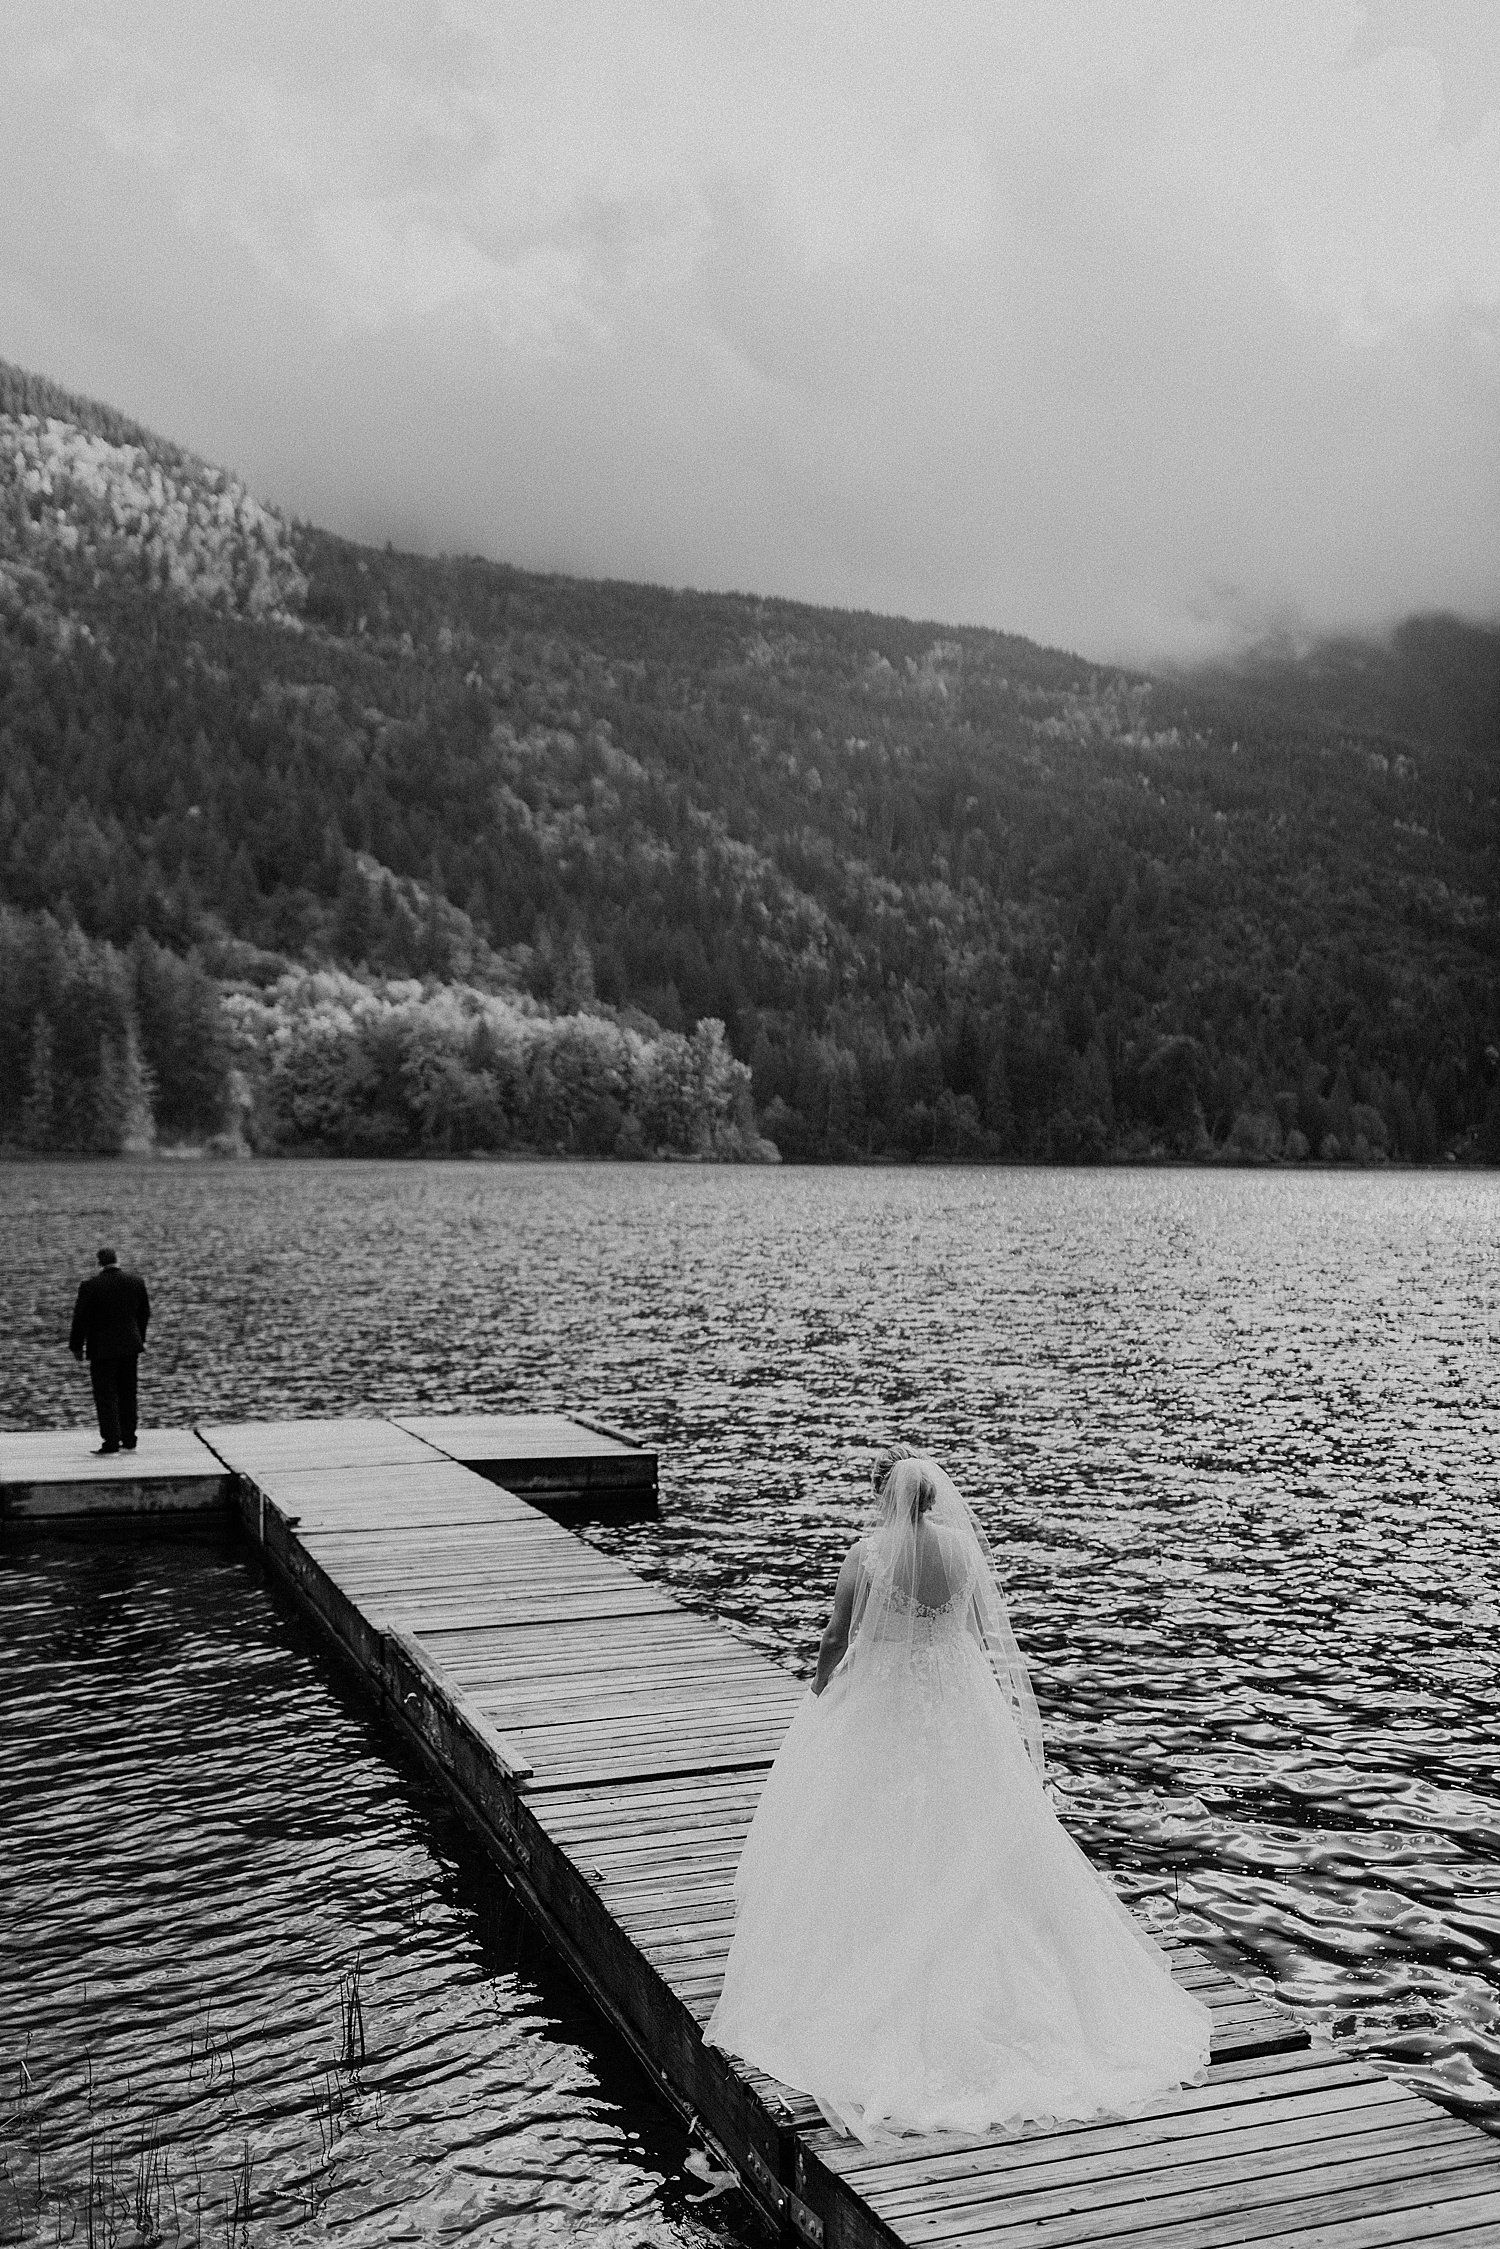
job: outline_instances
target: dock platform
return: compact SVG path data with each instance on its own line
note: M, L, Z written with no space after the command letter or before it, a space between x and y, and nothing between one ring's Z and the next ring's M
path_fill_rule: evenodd
M0 1519L34 1519L57 1524L95 1518L228 1512L234 1501L234 1480L222 1461L190 1430L148 1431L134 1452L99 1455L97 1434L91 1427L41 1432L0 1432Z
M517 1415L440 1414L402 1415L389 1417L469 1469L540 1507L560 1521L633 1519L658 1510L658 1457L604 1422L578 1413Z
M196 1465L200 1445L229 1480L232 1504L269 1572L322 1626L490 1845L526 1907L661 2088L696 2123L782 2237L826 2249L949 2243L956 2249L1072 2249L1108 2243L1136 2249L1412 2249L1439 2242L1455 2249L1500 2241L1500 2144L1357 2060L1322 2045L1189 1944L1168 1942L1175 1971L1213 2012L1213 2058L1207 2081L1123 2120L969 2139L935 2135L868 2148L832 2134L812 2101L705 2048L701 2034L720 1986L732 1925L731 1878L760 1786L803 1685L720 1626L688 1611L493 1478L499 1460L542 1460L554 1495L569 1471L567 1430L541 1426L465 1427L466 1417L402 1415L394 1418L206 1425L172 1457ZM46 1440L0 1436L0 1513L59 1521L67 1503L30 1501ZM127 1455L63 1484L95 1512L99 1485L142 1478ZM614 1456L583 1448L578 1477Z

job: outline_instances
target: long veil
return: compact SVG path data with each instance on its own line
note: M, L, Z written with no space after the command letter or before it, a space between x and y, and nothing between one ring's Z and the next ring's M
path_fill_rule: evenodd
M875 1467L875 1510L861 1546L862 1571L851 1618L848 1660L858 1663L862 1646L902 1640L912 1646L930 1631L931 1620L962 1605L967 1626L984 1649L1038 1778L1045 1778L1045 1754L1040 1717L1026 1664L1016 1641L989 1541L951 1479L933 1460L919 1455L886 1455Z

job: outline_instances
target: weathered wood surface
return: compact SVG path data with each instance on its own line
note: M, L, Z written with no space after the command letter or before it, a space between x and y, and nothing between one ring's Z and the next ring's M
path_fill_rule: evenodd
M398 1465L431 1466L443 1457L435 1448L386 1418L335 1417L281 1422L256 1421L199 1425L199 1435L222 1457L232 1452L235 1471L249 1478L297 1472Z
M498 1415L401 1413L393 1417L397 1424L484 1477L530 1499L564 1521L628 1519L657 1511L658 1456L592 1416L577 1414Z
M1128 2119L1006 2137L909 2139L870 2150L837 2138L806 2097L706 2050L701 2034L719 1989L732 1928L732 1876L762 1781L802 1686L726 1630L686 1611L513 1495L469 1472L406 1417L396 1423L241 1424L203 1432L236 1477L243 1516L268 1565L327 1627L468 1814L487 1832L511 1880L561 1952L664 2089L711 2132L791 2238L837 2245L994 2243L998 2249L1117 2243L1128 2249L1400 2249L1500 2242L1500 2147L1356 2061L1309 2043L1290 2019L1188 1944L1170 1945L1175 1971L1213 2013L1213 2064L1207 2081Z
M498 1415L453 1413L421 1415L402 1413L389 1417L396 1423L454 1458L467 1462L504 1455L518 1459L555 1458L569 1464L584 1458L651 1459L654 1455L589 1419L565 1414Z
M882 2149L853 2148L821 2126L804 2135L804 2178L819 2170L859 2196L897 2239L911 2243L1077 2244L1122 2242L1138 2249L1206 2249L1243 2243L1311 2245L1485 2241L1500 2212L1500 2150L1473 2128L1377 2074L1325 2048L1215 2066L1206 2082L1127 2120L1021 2136Z
M49 1432L0 1432L0 1519L61 1521L70 1518L101 1518L148 1514L195 1514L227 1511L233 1484L221 1461L192 1431L143 1429L134 1451L101 1456L94 1451L100 1440L93 1426Z

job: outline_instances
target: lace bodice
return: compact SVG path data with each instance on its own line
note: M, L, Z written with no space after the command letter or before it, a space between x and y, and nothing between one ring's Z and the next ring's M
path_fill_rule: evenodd
M925 1601L899 1583L888 1581L882 1585L883 1598L866 1623L867 1637L879 1641L904 1641L914 1645L930 1646L947 1639L962 1639L968 1627L968 1614L973 1588L973 1576L968 1573L939 1601ZM862 1543L861 1561L866 1568L878 1568L867 1541Z

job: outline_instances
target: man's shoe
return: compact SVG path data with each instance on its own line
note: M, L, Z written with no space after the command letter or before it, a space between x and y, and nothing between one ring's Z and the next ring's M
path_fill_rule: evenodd
M122 1449L126 1451L131 1451L135 1450L137 1441L135 1438L122 1440Z
M102 1443L97 1447L93 1449L96 1456L103 1456L116 1454L121 1449L118 1444Z

